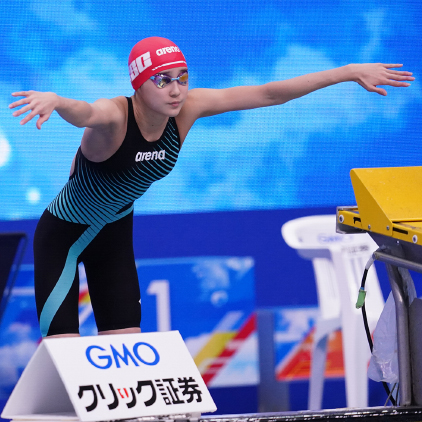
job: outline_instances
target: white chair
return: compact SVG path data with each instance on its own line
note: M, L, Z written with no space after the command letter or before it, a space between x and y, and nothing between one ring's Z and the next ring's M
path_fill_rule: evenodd
M321 409L328 336L337 329L342 328L343 356L344 360L347 407L356 408L368 407L368 386L367 369L370 352L364 328L361 310L356 309L356 303L365 265L377 246L368 234L336 234L336 215L321 215L300 218L286 222L281 229L283 238L288 245L296 250L301 257L312 260L318 294L319 314L316 324L312 357L308 406L311 411ZM367 297L365 302L369 327L373 331L385 304L374 266L372 266L366 280Z

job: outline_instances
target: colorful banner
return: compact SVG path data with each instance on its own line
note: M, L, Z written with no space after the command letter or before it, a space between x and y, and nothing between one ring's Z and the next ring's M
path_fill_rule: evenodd
M275 326L274 339L276 363L275 366L275 376L278 381L296 381L309 379L312 357L313 337L315 329L315 324L318 313L318 307L298 307L296 308L280 308L275 313ZM327 357L326 361L325 378L335 378L344 377L343 356L341 331L337 330L330 334L328 340Z
M142 332L179 330L208 387L254 385L258 384L257 340L255 327L254 262L250 257L199 257L187 258L140 260L136 261L141 289L142 313ZM8 397L21 374L40 342L40 333L36 314L33 284L33 265L21 266L11 297L0 325L0 398ZM82 335L95 335L97 331L88 292L84 267L80 264L80 305L79 309L80 331Z

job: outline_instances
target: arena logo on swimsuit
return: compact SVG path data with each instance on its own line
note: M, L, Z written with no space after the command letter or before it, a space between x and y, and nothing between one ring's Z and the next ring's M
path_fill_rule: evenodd
M125 344L122 344L122 350L121 354L113 345L110 345L110 352L100 346L96 345L89 346L86 350L86 357L90 364L99 369L109 369L114 363L117 369L121 367L121 362L128 366L132 364L138 367L141 364L152 366L157 365L160 360L160 356L157 350L150 344L143 342L139 342L133 345L131 353Z
M163 160L165 159L165 150L159 150L161 151L145 152L138 152L136 155L135 160L136 162L143 161L147 161L154 160L158 159Z

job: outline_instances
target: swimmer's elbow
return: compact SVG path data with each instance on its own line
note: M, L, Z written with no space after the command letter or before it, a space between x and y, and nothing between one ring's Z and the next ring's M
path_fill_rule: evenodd
M271 106L280 105L285 103L295 98L293 95L289 95L288 89L279 82L271 82L264 85L262 85L263 91L264 102L266 106Z

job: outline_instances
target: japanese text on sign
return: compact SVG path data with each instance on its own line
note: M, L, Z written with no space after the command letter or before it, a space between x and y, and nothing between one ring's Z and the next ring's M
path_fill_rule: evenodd
M172 405L185 403L198 402L202 401L202 393L198 385L193 377L182 377L177 379L171 378L167 378L152 380L146 380L138 381L136 387L116 387L110 382L106 388L100 386L100 384L79 386L78 397L86 403L90 400L89 404L84 406L88 412L94 411L103 399L109 410L115 409L121 404L125 404L129 409L135 407L138 401L147 407L152 406L157 400L158 395L157 390L166 405Z

